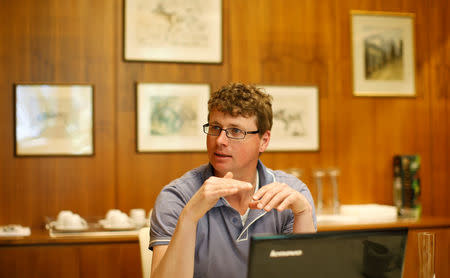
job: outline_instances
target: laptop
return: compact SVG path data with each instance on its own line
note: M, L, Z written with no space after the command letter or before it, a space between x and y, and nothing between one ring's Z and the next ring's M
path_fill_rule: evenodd
M297 277L334 278L342 277L349 278L402 278L403 266L408 232L407 228L397 228L395 229L356 230L348 230L324 232L313 234L267 235L256 235L251 237L247 278Z

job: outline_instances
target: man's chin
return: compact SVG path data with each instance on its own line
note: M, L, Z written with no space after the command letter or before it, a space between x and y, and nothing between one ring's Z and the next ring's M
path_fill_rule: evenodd
M226 166L220 163L212 163L213 169L214 167L215 174L216 176L220 176L220 177L224 176L227 172L232 172L232 169L230 167L226 167Z

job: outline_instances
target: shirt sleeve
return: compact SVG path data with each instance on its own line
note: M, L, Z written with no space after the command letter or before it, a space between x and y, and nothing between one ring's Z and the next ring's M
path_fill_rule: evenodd
M294 217L292 212L290 210L287 216L287 220L284 224L281 231L282 234L291 234L293 231Z
M166 186L158 196L153 209L150 224L150 238L149 249L153 251L153 246L158 245L168 245L175 230L179 216L186 203L181 192L178 191L175 186Z

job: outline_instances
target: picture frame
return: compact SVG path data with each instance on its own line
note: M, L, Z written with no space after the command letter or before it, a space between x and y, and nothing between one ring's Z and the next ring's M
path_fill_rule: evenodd
M159 83L137 83L137 90L136 103L137 110L136 112L137 152L176 152L199 151L206 151L206 139L202 129L202 125L207 122L207 116L208 114L207 105L210 93L210 84L204 84Z
M415 85L415 65L414 42L414 23L415 15L411 13L374 12L364 11L351 11L351 35L353 70L353 95L358 96L381 97L412 97L416 96Z
M267 151L319 151L319 94L317 86L281 86L263 85L258 87L263 88L266 93L270 94L273 98L272 104L273 118L273 124L271 132L271 139Z
M185 62L190 63L222 63L222 0L192 0L188 1L178 0L125 0L124 29L124 60L129 61Z
M14 122L15 150L15 156L89 156L94 155L94 130L93 126L94 120L94 86L85 84L14 84L14 102L15 118Z

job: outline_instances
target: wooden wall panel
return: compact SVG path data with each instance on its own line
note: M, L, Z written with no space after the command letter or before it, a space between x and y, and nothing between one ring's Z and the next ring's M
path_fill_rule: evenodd
M34 246L27 246L19 247L0 247L0 277L24 277L37 278L41 277L56 278L65 277L72 278L76 278L80 277L79 262L79 255L78 248L71 246L51 246L38 248Z
M173 63L147 62L139 63L120 60L118 64L118 81L117 88L118 92L117 115L117 138L118 142L117 157L117 181L118 207L126 211L136 207L141 207L150 210L161 188L175 178L180 176L192 168L207 162L206 152L197 152L175 153L166 152L160 153L136 153L136 127L135 114L136 84L142 82L169 83L206 83L211 85L212 91L229 81L228 48L228 19L224 15L223 22L223 63L217 64ZM117 40L119 47L118 55L122 56L123 48L123 25L120 25ZM119 22L123 22L123 14L120 10L117 15ZM225 0L222 7L225 13L229 9Z
M423 232L432 232L435 236L435 250L434 254L435 268L435 277L449 277L450 273L449 261L450 259L450 233L449 229L441 229L437 228L435 229L419 229L409 230L407 243L406 250L405 263L403 277L414 278L419 277L420 263L419 265L418 240L418 233Z
M430 159L428 147L429 143L429 114L425 112L429 109L429 98L425 86L428 76L426 71L421 70L421 64L427 57L428 45L424 44L423 33L416 34L416 84L417 98L390 98L356 97L352 96L350 16L350 10L388 11L393 12L411 12L416 14L416 24L425 23L426 17L419 2L409 1L349 1L338 6L336 30L338 34L336 42L338 46L337 59L338 63L337 78L344 84L337 89L339 96L335 103L342 106L343 113L338 115L338 145L336 149L343 173L341 185L347 186L343 193L342 203L368 203L372 202L388 204L392 204L392 159L395 154L413 154L417 153L421 155L423 164L420 173L424 179L424 186L427 186L426 178L429 174L428 165Z
M0 247L0 277L30 277L42 278L40 277L57 278L65 277L74 278L90 277L103 278L138 278L142 276L139 245L134 243L122 243L118 244L110 243L111 244L49 245L37 246L33 245L27 246Z
M432 199L430 203L430 214L437 214L447 211L450 215L450 205L447 196L450 196L450 191L448 179L450 171L450 86L448 80L450 76L450 18L447 16L450 12L450 5L448 1L444 1L441 6L434 3L429 3L428 16L430 23L432 32L428 32L428 40L430 45L429 60L426 61L430 71L430 85L429 90L431 97L430 121L431 127L430 141L429 142L432 159L429 167L432 169L430 181Z
M102 215L109 208L115 206L115 178L113 174L115 167L115 89L113 80L115 79L114 41L115 35L114 15L115 3L110 1L42 1L38 2L22 0L7 4L2 0L0 16L6 23L1 25L0 62L0 108L1 112L0 165L1 172L0 183L0 224L16 223L28 226L41 227L45 216L55 216L61 209L72 209L83 215ZM85 83L94 85L95 111L95 156L87 157L43 157L31 158L14 156L13 97L13 84L21 82L54 83Z
M339 166L341 170L340 193L342 203L392 203L392 158L395 154L419 153L422 157L422 176L424 213L430 215L450 215L449 203L445 199L449 194L448 180L450 151L449 140L450 118L448 77L450 72L449 1L389 0L335 0L315 1L223 0L223 62L218 64L144 62L128 62L123 59L123 0L42 1L20 0L12 3L0 2L0 166L0 224L16 223L36 227L41 226L44 215L54 216L60 209L72 209L85 216L101 216L110 208L117 207L126 211L135 207L151 208L162 186L194 167L207 162L206 152L164 153L136 153L135 88L137 82L210 83L213 90L231 81L273 85L318 85L320 98L320 152L272 152L263 154L262 161L270 167L281 169L296 167L304 169L304 181L314 189L311 170L317 167ZM81 82L95 85L95 157L58 157L24 158L14 157L13 86L14 82L41 82L56 83ZM417 98L389 98L353 97L352 90L350 28L350 10L409 12L416 14L415 35L416 77Z
M80 277L102 277L107 278L111 277L122 278L140 278L142 275L139 246L136 244L105 244L103 245L86 245L79 248L80 273Z
M335 141L329 139L335 137L336 129L335 118L336 108L333 104L334 95L332 89L335 83L333 73L334 50L333 46L334 36L332 20L335 12L333 1L323 1L319 2L309 1L230 1L233 12L229 14L231 39L230 46L231 80L263 85L314 85L319 87L320 123L320 152L267 152L260 157L264 163L271 168L282 169L293 167L304 168L303 179L312 186L311 169L317 167L326 167L336 165L334 152L335 146ZM320 24L318 18L322 19Z

